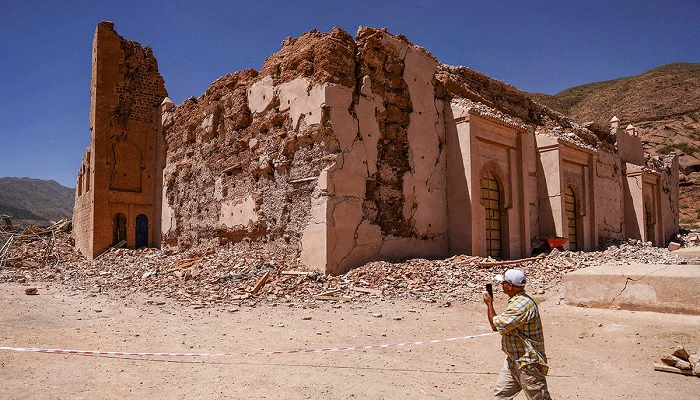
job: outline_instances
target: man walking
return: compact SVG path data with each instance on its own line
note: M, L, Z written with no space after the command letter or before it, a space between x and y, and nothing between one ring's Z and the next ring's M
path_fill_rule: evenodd
M523 389L528 399L551 399L546 383L547 365L542 326L538 309L534 300L525 293L526 276L522 271L515 269L509 269L502 275L497 275L495 279L501 282L503 290L510 298L507 309L499 315L495 313L492 296L485 292L482 297L487 306L487 312L491 328L502 335L502 349L507 356L498 378L494 393L494 399L512 399Z

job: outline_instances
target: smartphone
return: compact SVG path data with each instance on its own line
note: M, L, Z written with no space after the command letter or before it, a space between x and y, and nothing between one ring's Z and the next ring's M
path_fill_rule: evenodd
M490 297L493 298L493 293L492 284L490 283L485 284L486 290Z

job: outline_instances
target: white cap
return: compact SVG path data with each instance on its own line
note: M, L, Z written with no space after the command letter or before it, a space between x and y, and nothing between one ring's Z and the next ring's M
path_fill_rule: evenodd
M502 282L506 281L516 286L525 286L527 280L525 274L521 270L515 269L508 269L504 274L500 274L496 275L494 279L497 281Z

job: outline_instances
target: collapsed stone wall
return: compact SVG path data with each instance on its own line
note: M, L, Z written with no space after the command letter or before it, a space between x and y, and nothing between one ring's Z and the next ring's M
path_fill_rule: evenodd
M408 130L410 123L410 116L413 109L407 83L403 79L405 64L399 53L400 48L383 43L384 32L365 28L358 31L358 52L360 59L358 66L360 75L369 77L372 92L380 98L384 108L377 114L378 126L382 139L377 144L377 170L373 181L368 181L362 212L367 216L369 222L380 226L383 234L406 237L411 235L412 231L409 221L403 218L404 199L403 194L404 175L410 171L409 159Z
M606 147L612 149L614 144L614 138L611 138L608 131L595 124L584 126L579 124L568 117L532 99L531 95L505 83L489 77L482 73L463 66L451 66L444 64L440 64L436 74L436 80L440 83L437 89L437 96L441 98L450 98L455 96L477 102L502 112L534 127L536 133L560 136L577 144L592 148Z
M357 86L353 89L334 89L331 115L334 131L342 144L337 163L327 173L328 200L319 204L317 208L326 212L326 271L333 273L342 273L355 266L377 259L403 259L413 257L434 257L446 254L447 246L446 162L443 105L435 96L434 76L437 63L431 54L400 36L389 35L384 29L360 28L357 34ZM307 245L312 241L311 237L302 244Z
M534 131L568 140L588 149L606 148L596 167L597 191L606 193L610 199L597 203L609 208L596 213L599 239L622 238L621 179L620 162L609 135L580 125L530 99L524 92L463 67L451 67L439 64L429 52L408 42L405 37L390 35L384 29L360 28L355 38L335 27L331 33L311 31L296 39L286 38L280 51L266 60L260 73L249 69L219 78L200 98L191 98L164 115L162 129L168 148L164 172L164 215L172 215L172 221L163 225L164 244L183 248L216 246L227 243L258 246L334 274L376 259L442 256L448 252L447 172L444 105L452 101L466 102L480 114L516 126L534 125ZM525 179L536 180L534 169ZM530 210L538 209L538 203L531 202Z
M292 130L290 118L273 106L254 116L247 102L247 92L257 74L252 70L227 76L219 80L201 98L188 100L174 111L172 118L167 120L165 124L168 153L164 175L167 202L173 209L176 225L165 237L167 243L187 247L195 245L218 244L250 238L294 246L298 244L298 234L306 223L311 192L315 190L314 182L301 180L316 175L333 160L332 155L337 145L325 126L321 125Z
M155 110L167 95L164 85L164 81L158 72L158 65L151 48L142 46L137 42L124 39L120 36L120 46L124 56L123 60L120 64L119 71L123 81L116 85L116 92L119 97L117 106L113 111L114 120L126 129L127 122L131 121L151 124L155 124Z
M313 221L312 203L331 195L338 200L326 209L332 221L334 207L342 203L360 205L360 217L355 228L362 224L380 227L380 236L429 239L446 233L445 222L426 222L422 208L432 207L428 200L435 197L444 205L444 133L426 134L424 128L440 132L442 103L435 102L433 77L437 63L428 52L382 30L362 27L358 32L357 41L337 27L330 34L311 31L296 39L286 38L281 51L266 60L260 73L251 70L232 74L218 80L199 98L190 98L165 116L163 130L168 147L164 179L166 194L164 207L172 209L174 224L164 234L166 244L186 247L256 239L288 252L299 253L302 230ZM352 250L329 249L339 259L347 258ZM339 231L330 233L332 242L339 243L343 235ZM330 188L319 185L319 179L325 171ZM362 240L361 233L351 231L350 241ZM418 106L414 107L412 96L420 97ZM411 66L405 72L407 56ZM413 161L412 157L430 161Z
M354 41L344 32L335 29L331 35L312 31L297 39L286 39L283 50L266 60L261 73L249 69L220 78L199 98L190 98L166 116L163 128L168 148L164 179L167 207L171 207L175 222L169 231L164 233L165 243L182 247L216 245L230 242L237 243L254 239L268 248L297 258L301 232L308 222L311 198L319 196L315 177L335 161L338 145L328 121L328 110L319 108L320 104L311 104L311 110L306 111L304 96L314 83L334 82L354 87ZM306 79L299 87L284 86L299 78Z

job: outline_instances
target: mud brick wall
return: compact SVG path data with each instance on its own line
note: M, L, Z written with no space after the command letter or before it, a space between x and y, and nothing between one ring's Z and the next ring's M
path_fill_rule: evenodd
M597 209L595 213L597 221L599 244L604 247L615 241L624 239L625 231L624 229L625 201L622 190L622 179L624 179L621 167L621 159L614 153L601 150L598 152L595 167L595 195L597 199L596 203Z
M123 81L116 85L116 92L119 96L119 103L114 112L115 119L125 125L130 120L151 124L155 122L155 110L167 95L163 79L158 72L157 62L150 47L142 47L139 43L120 38L120 47L124 54L124 59L120 65L119 72L123 77Z
M171 208L175 223L164 234L166 244L184 247L228 244L256 245L270 252L282 254L290 258L298 257L300 234L309 221L311 197L319 197L317 179L321 171L333 164L339 148L321 104L303 115L294 115L295 110L288 105L294 98L287 99L284 106L280 97L271 90L300 77L308 79L308 84L332 82L354 87L354 44L350 36L338 29L329 34L312 31L297 39L287 39L281 52L266 61L260 74L252 70L239 72L220 78L201 97L187 100L166 117L163 129L168 148L164 180L166 193L165 206ZM264 93L251 111L249 99L260 91L251 89L256 82ZM305 122L315 112L321 123L309 124Z
M672 156L664 156L662 157L656 157L652 158L651 167L662 173L661 180L661 209L663 213L664 229L665 235L664 242L660 244L665 246L675 239L675 235L678 231L679 221L679 193L678 189L679 185L679 161L678 157Z
M74 233L77 246L86 257L91 258L101 253L115 242L115 214L122 214L126 219L126 241L129 248L136 245L136 217L142 214L147 218L149 227L145 234L147 245L160 246L160 208L155 204L161 193L161 162L163 144L158 131L158 109L163 99L167 97L163 79L158 72L158 64L150 48L125 39L116 33L113 22L103 21L96 28L93 44L90 121L91 141L79 173L78 181L82 183L82 190L77 189L74 216Z
M384 43L384 32L373 29L363 29L358 32L359 71L362 76L368 76L372 83L372 91L381 98L383 109L377 117L382 138L377 145L377 165L376 180L368 182L365 202L363 206L364 212L368 217L370 223L380 225L383 234L390 234L396 236L411 236L412 228L403 215L404 202L403 189L404 175L411 170L409 158L408 128L410 124L410 116L413 109L407 83L403 79L405 64L399 53L400 48Z
M164 177L166 214L173 213L172 222L164 227L165 243L183 248L194 246L214 246L229 243L256 244L272 252L299 255L304 229L313 224L316 217L331 225L317 239L328 247L328 258L337 258L334 271L346 270L362 260L376 258L381 252L381 236L422 240L443 236L442 248L446 248L444 222L426 221L427 199L436 197L445 209L444 188L445 163L440 154L445 135L424 132L423 127L441 130L441 103L435 104L433 75L437 63L429 53L381 29L361 28L356 39L336 27L331 33L309 32L296 39L286 38L281 51L267 59L260 73L251 70L220 77L202 97L189 99L164 116L163 131L168 148ZM379 228L371 254L356 254L352 251L366 239L361 231L369 225ZM349 237L345 238L343 218L349 204L358 204L359 220L349 223ZM428 65L405 76L405 58L409 55ZM414 110L411 96L421 96L420 110ZM427 145L421 135L430 138Z

